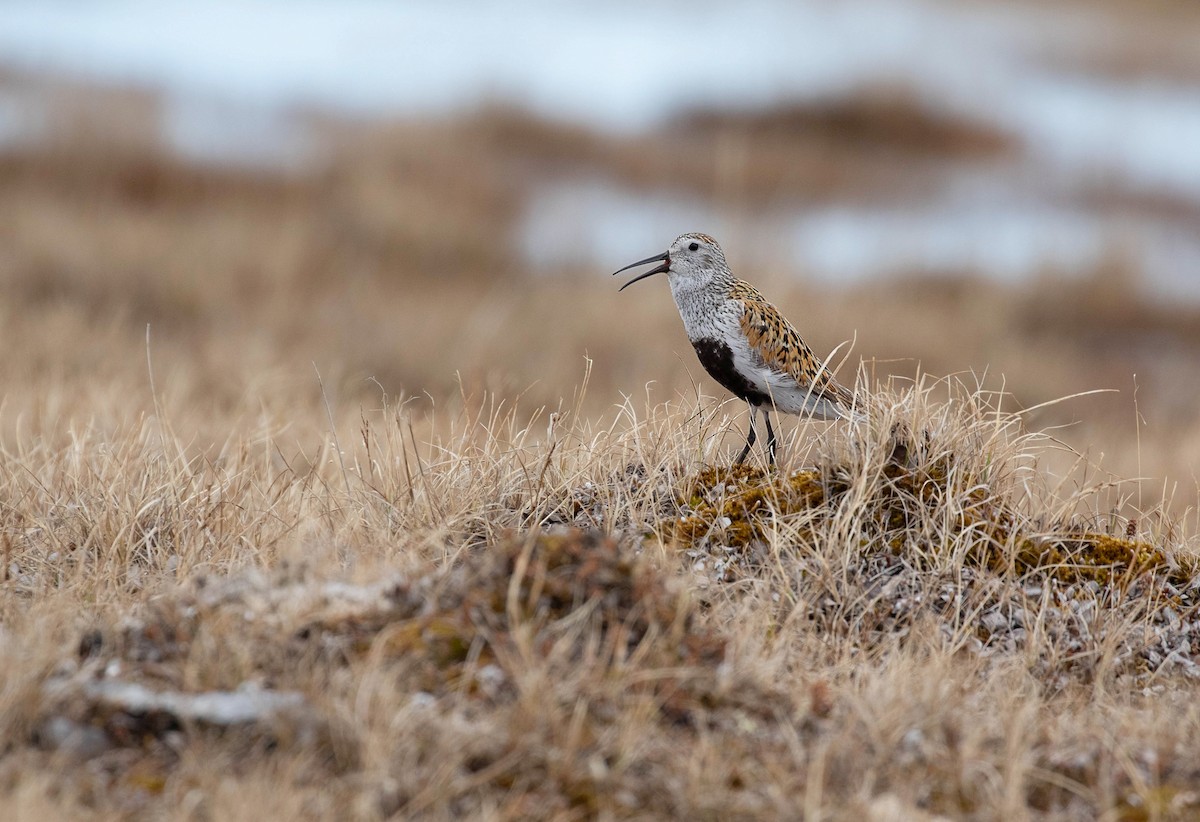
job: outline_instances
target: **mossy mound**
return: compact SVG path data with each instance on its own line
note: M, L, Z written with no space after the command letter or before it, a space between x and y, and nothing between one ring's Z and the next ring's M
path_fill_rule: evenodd
M417 689L437 693L460 686L484 665L501 664L520 646L533 647L547 653L565 638L581 654L585 645L598 651L612 664L619 664L635 651L662 666L714 665L723 659L725 640L700 626L691 601L671 589L661 574L600 532L564 528L557 532L512 533L486 549L474 552L456 567L400 587L393 596L394 610L306 625L297 636L308 644L318 635L326 648L331 642L352 656L371 650L406 659Z
M860 482L846 466L830 466L796 471L786 475L742 464L729 467L707 467L681 484L677 492L678 516L660 522L656 530L668 542L690 546L709 537L735 549L746 548L753 540L761 540L782 519L806 514L808 527L800 529L808 533L837 510L853 487ZM956 476L951 458L944 456L934 459L919 459L916 447L896 437L881 472L870 483L870 494L857 496L856 504L862 504L863 547L883 544L900 553L922 519L956 495L960 505L967 505L980 494L977 490L965 492L955 490L965 485L962 476Z
M1015 554L1015 566L1022 571L1042 571L1066 583L1093 582L1106 586L1134 579L1145 573L1166 568L1168 563L1163 551L1147 542L1097 533L1081 532L1057 534L1046 538L1027 538L1022 540Z
M1044 528L1021 518L1009 507L989 498L960 516L958 534L979 534L967 554L967 559L996 573L1041 574L1067 584L1094 583L1104 586L1127 583L1147 573L1165 572L1173 582L1185 582L1193 573L1186 568L1171 567L1163 550L1153 544L1133 537L1100 533L1075 523L1060 523Z
M726 544L744 548L751 540L762 539L771 519L819 508L831 497L844 492L847 487L841 483L826 484L817 470L798 471L786 477L743 464L727 468L707 467L682 486L676 497L682 512L678 517L661 523L658 530L668 541L689 544L719 531Z
M553 532L511 533L449 567L421 576L364 587L293 580L235 579L155 603L139 621L87 631L77 643L78 664L88 670L120 670L120 680L112 683L81 675L79 684L63 685L50 709L78 727L97 728L96 748L155 748L168 733L206 724L182 719L179 711L112 708L106 693L93 694L88 688L130 689L189 708L191 699L207 704L222 698L213 688L235 694L244 682L305 682L308 688L322 686L306 679L314 668L335 672L368 663L387 666L392 683L403 692L434 697L458 695L494 706L513 702L516 684L528 666L543 665L563 676L584 666L597 670L596 683L634 669L652 669L663 673L631 684L628 689L653 701L667 725L690 724L726 702L741 703L747 693L728 693L716 674L725 656L727 638L702 624L697 605L662 573L610 537L596 531L563 529ZM200 683L186 673L196 657L232 643L238 663ZM758 710L768 712L772 701L766 689L750 690L759 695ZM272 652L250 656L240 653L243 646L270 647ZM243 734L252 723L238 721L236 730Z
M970 463L948 452L930 456L929 438L915 444L896 437L881 468L863 479L847 466L831 465L783 474L746 465L707 467L678 485L675 511L654 528L666 543L689 549L718 545L737 554L774 533L782 522L789 524L788 540L806 546L823 539L823 528L835 515L857 527L857 548L863 555L886 552L928 568L954 557L996 573L1039 574L1066 584L1093 582L1105 586L1125 583L1148 573L1168 570L1169 564L1162 548L1132 537L1099 533L1069 521L1045 527L1020 514L1016 504L963 467ZM1172 579L1187 573L1174 568Z

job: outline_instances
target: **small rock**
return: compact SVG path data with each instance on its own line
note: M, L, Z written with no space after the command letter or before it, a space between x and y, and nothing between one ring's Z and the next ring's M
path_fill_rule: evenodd
M72 759L83 761L96 757L113 747L108 735L99 728L76 722L61 716L56 716L45 722L39 730L40 741L46 747L64 754Z
M994 610L983 615L980 621L982 626L992 634L998 633L1009 627L1009 621L1007 617L998 611Z

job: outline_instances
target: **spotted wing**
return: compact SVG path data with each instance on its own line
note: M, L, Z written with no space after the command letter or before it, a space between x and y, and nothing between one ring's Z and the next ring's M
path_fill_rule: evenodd
M854 395L837 381L803 341L790 323L775 308L752 289L747 289L748 293L740 295L743 311L740 320L740 326L752 349L761 360L762 365L782 375L788 376L802 387L811 389L813 399L823 399L840 407L848 412L854 403Z

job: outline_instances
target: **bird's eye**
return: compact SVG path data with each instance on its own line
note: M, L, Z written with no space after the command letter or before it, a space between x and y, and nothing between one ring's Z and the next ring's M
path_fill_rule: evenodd
M696 242L691 242L688 247L690 251L697 251L699 248L699 244Z

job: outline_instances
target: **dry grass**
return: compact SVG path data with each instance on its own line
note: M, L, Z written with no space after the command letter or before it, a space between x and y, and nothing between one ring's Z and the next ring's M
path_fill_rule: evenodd
M937 813L999 819L1031 811L1065 819L1195 807L1196 724L1195 531L1163 518L1132 521L1110 514L1105 493L1056 494L1037 464L1046 442L989 406L988 395L935 383L879 389L877 414L861 429L809 427L790 442L781 472L699 470L729 457L727 406L707 400L652 407L632 400L601 421L571 409L529 420L484 401L443 416L391 408L342 416L300 467L281 458L282 418L272 413L236 432L218 453L194 456L176 434L186 410L3 455L5 552L4 800L19 813L224 817L236 795L242 813L277 813L279 797L299 816L412 817L769 816ZM323 410L313 402L288 414L316 423ZM127 690L132 684L173 696L167 704Z
M727 470L745 418L739 406L712 399L662 290L616 295L604 272L540 283L522 277L509 238L530 176L594 171L651 185L687 164L715 169L732 125L623 142L494 112L459 122L340 130L320 169L269 174L191 167L150 144L79 126L57 142L0 157L0 553L0 804L7 818L811 818L1174 818L1194 814L1200 790L1196 664L1194 467L1198 459L1195 314L1140 305L1120 278L1013 292L963 279L829 292L748 271L825 352L854 332L879 409L861 428L789 423L782 471ZM832 130L849 120L864 136L842 161L781 138L744 170L736 186L768 200L783 182L766 171L781 162L816 192L851 196L887 163L869 110L813 114ZM1108 386L1124 393L1073 399L1016 416L1010 410ZM931 373L989 373L986 378L921 379L919 362Z

